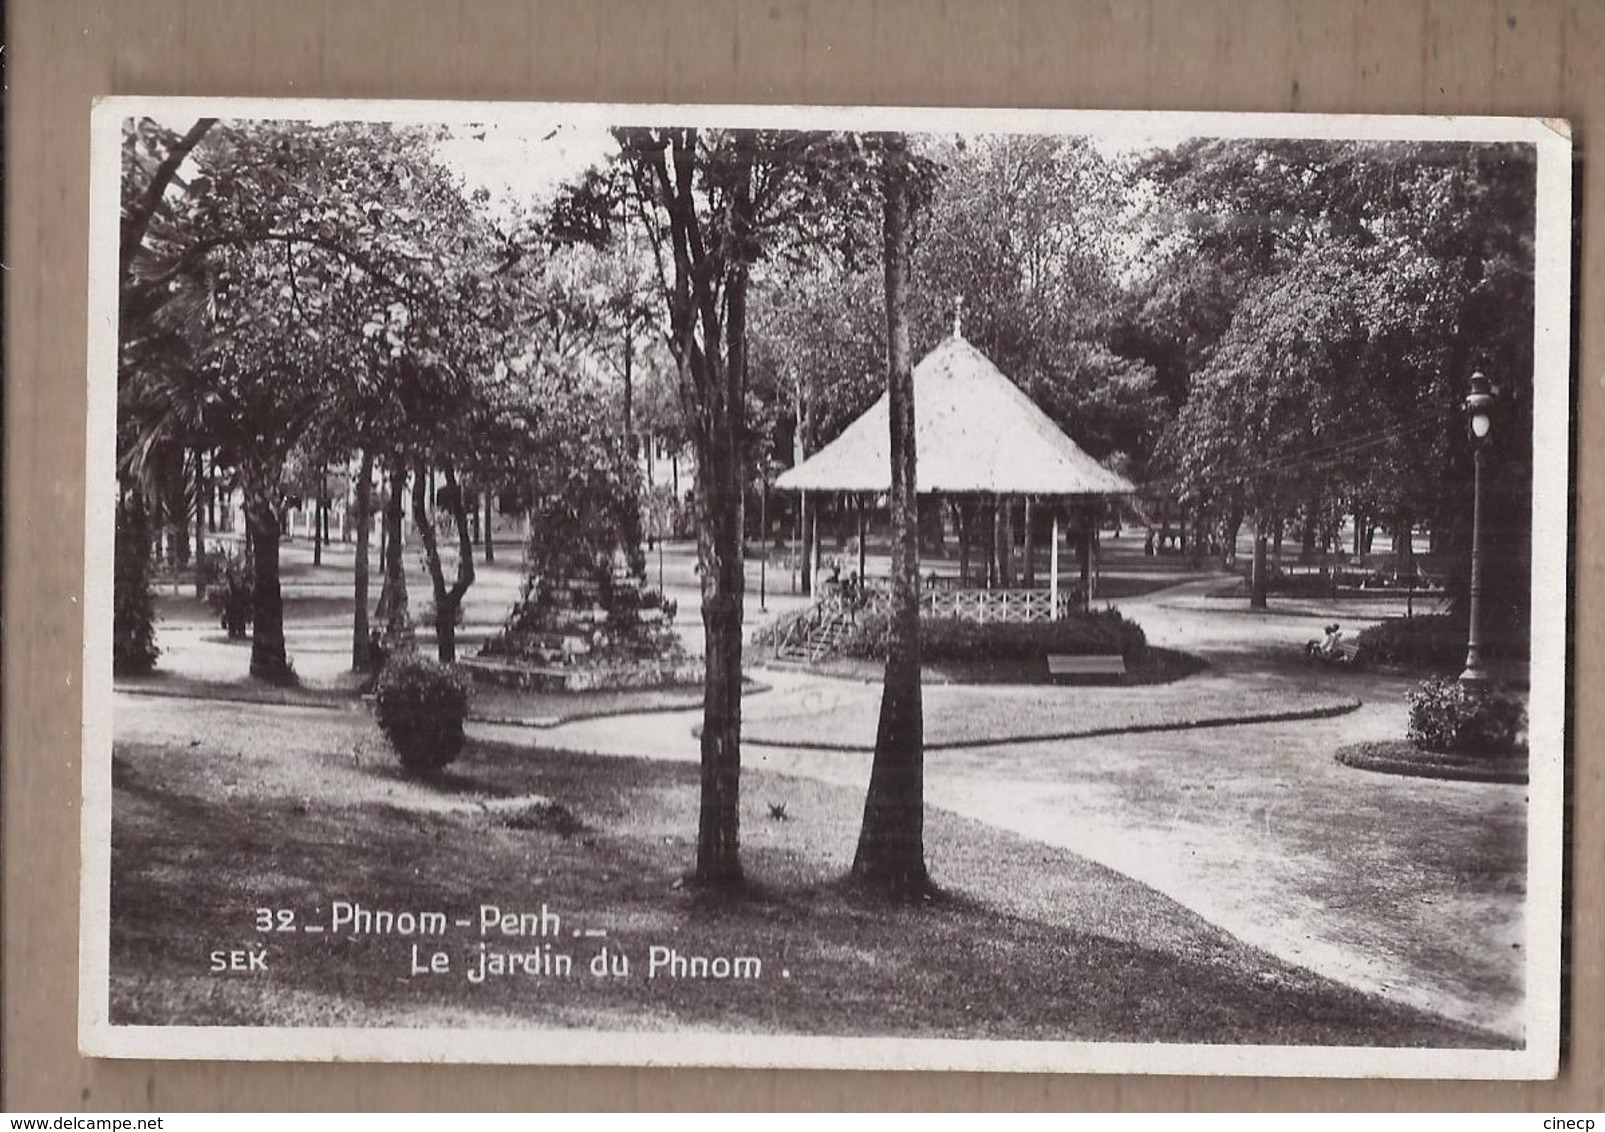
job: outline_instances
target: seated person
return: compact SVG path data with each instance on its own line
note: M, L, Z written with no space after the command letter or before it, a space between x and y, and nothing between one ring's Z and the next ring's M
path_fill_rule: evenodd
M1340 627L1336 622L1325 627L1323 639L1314 646L1316 652L1325 659L1335 659L1339 654L1343 635Z

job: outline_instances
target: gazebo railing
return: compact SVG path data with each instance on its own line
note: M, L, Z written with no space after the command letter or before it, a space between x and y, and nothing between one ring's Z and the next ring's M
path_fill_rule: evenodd
M928 586L921 592L921 614L927 617L960 619L976 622L1044 622L1063 618L1084 606L1081 588L1077 583L1060 586L1055 610L1051 591L1047 588L958 588L950 585ZM884 581L873 578L859 590L830 589L819 599L818 607L823 614L839 616L853 622L864 615L884 612L889 606L889 592Z
M1047 589L1002 588L986 589L928 589L922 596L922 611L926 616L958 619L981 623L996 622L1045 622L1064 617L1080 605L1079 595L1066 586L1058 594L1058 609L1054 609L1052 593Z

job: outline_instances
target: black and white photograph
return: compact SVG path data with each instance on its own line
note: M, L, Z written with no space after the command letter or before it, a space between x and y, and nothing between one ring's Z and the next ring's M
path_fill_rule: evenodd
M97 1056L1476 1078L1550 1078L1558 1066L1569 571L1571 143L1566 124L1536 119L111 98L94 111L79 1044Z

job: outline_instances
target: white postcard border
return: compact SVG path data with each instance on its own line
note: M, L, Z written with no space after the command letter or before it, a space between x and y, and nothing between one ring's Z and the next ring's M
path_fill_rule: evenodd
M694 1066L1351 1077L1523 1079L1554 1077L1559 1065L1564 786L1571 442L1571 135L1566 122L1532 118L862 107L714 106L118 96L97 101L92 122L84 587L79 1022L79 1050L94 1057L578 1065ZM317 122L353 120L494 124L546 120L584 126L673 123L698 126L1075 134L1159 143L1204 136L1532 143L1537 155L1534 358L1533 592L1526 934L1526 1047L1508 1050L846 1038L733 1034L686 1030L671 1033L489 1030L113 1026L109 1020L112 708L111 636L114 533L120 133L123 120L135 115L252 118Z

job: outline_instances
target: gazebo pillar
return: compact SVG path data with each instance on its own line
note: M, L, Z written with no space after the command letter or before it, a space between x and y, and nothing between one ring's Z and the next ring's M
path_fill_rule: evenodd
M854 498L855 503L858 549L858 575L861 585L866 578L866 562L867 508L865 496L855 493Z
M1027 494L1023 499L1023 551L1022 574L1024 588L1034 588L1036 579L1034 563L1034 550L1031 497Z
M1060 534L1059 511L1055 506L1052 515L1052 530L1050 546L1050 619L1057 619L1059 614L1059 554Z
M1090 608L1091 573L1091 558L1094 533L1093 528L1096 520L1089 504L1083 503L1080 509L1082 521L1082 535L1078 549L1079 569L1083 609Z
M799 493L799 500L796 525L796 538L800 546L800 561L801 585L804 592L812 595L812 565L811 544L809 538L809 510L807 504L807 491L802 489ZM797 555L797 548L792 552Z
M821 552L819 533L819 517L820 505L816 500L816 506L808 513L807 553L810 559L809 578L809 595L811 599L817 599L818 593Z

